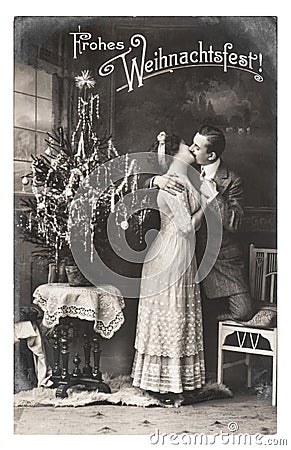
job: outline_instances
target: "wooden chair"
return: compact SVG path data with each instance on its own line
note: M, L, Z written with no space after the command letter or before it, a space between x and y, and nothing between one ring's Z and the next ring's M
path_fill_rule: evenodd
M218 383L223 383L223 369L228 368L242 364L246 364L247 368L247 386L251 387L251 379L252 375L251 362L251 355L263 355L272 357L272 406L276 405L277 352L277 326L272 324L261 323L255 318L264 317L263 312L274 312L277 302L277 249L257 248L252 244L250 245L249 266L249 279L251 296L258 302L259 308L259 312L250 321L242 323L234 321L225 321L219 322L218 339L218 368L217 379ZM223 356L224 351L236 352L245 354L245 358L232 362L224 363Z

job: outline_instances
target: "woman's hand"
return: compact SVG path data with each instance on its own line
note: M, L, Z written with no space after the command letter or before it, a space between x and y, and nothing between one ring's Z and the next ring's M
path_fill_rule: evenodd
M175 196L177 193L181 193L185 188L184 185L177 181L177 175L164 175L160 176L155 176L153 183L153 185L157 186L157 187L170 193Z

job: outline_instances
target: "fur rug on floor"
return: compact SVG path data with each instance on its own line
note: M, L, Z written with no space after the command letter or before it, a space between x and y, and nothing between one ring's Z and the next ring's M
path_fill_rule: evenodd
M110 386L112 393L108 394L96 391L89 391L81 390L79 386L74 386L67 391L69 397L62 399L56 397L56 389L46 388L35 388L31 390L20 392L14 395L14 405L18 407L37 406L53 406L58 407L69 406L76 407L83 406L95 403L108 403L117 405L138 406L144 407L155 406L164 406L159 400L153 397L146 392L132 386L130 376L120 376L113 378L105 374L103 376L104 382ZM197 391L198 392L185 399L180 395L175 404L176 407L216 399L228 398L232 397L232 393L225 385L212 382L208 382L205 386Z

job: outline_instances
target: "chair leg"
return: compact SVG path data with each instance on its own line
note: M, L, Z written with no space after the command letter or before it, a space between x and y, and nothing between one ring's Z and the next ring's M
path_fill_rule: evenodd
M277 358L276 349L275 349L273 357L273 362L272 360L273 365L272 376L272 406L276 406L277 402L276 396L277 390Z
M251 360L251 356L250 354L246 354L246 358L247 374L247 387L250 388L251 388L252 376Z
M221 337L221 323L219 323L218 340L218 351L217 370L217 382L219 383L223 383L223 355Z

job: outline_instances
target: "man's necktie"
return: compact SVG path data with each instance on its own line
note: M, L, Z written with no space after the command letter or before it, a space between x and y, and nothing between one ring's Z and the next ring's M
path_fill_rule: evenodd
M205 180L205 169L202 167L200 175L200 180L203 181Z
M209 199L211 199L215 198L218 193L217 189L216 184L213 179L210 179L206 178L206 173L204 168L202 166L201 170L200 177L201 182L200 191L203 195Z

